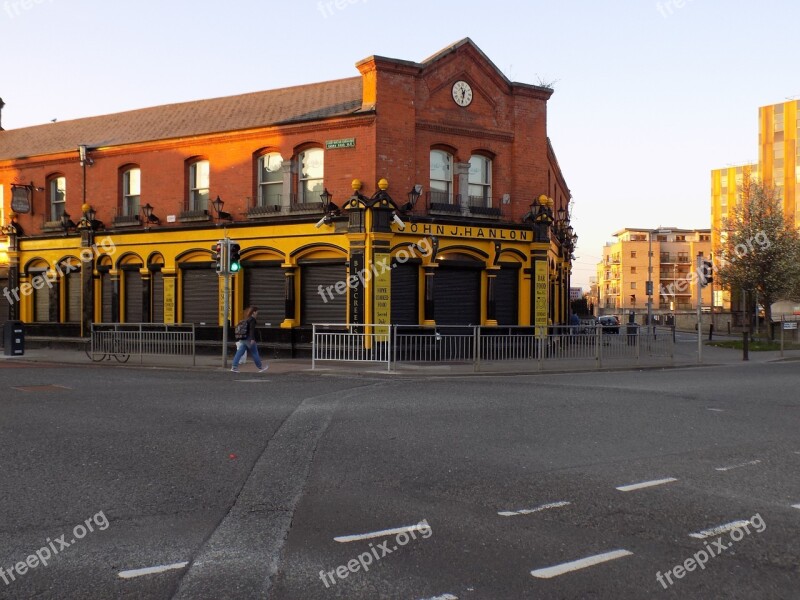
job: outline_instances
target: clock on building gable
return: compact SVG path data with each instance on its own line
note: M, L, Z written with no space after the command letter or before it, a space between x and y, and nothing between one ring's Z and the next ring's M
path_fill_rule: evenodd
M469 106L473 98L473 92L471 86L466 81L461 80L454 82L452 89L452 97L458 106L465 107Z

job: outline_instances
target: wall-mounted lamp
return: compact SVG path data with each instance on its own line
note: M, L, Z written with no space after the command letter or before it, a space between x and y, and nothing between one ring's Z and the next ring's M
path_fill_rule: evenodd
M407 193L408 201L402 208L403 212L410 212L414 207L416 203L421 195L422 189L422 185L417 184Z
M59 221L61 226L64 231L64 235L67 235L68 231L76 228L76 224L71 220L70 215L66 212L61 214Z
M224 203L218 195L215 200L212 201L212 205L214 209L217 214L217 220L221 220L224 219L229 221L233 221L232 215L229 213L222 210Z
M144 217L145 223L145 227L148 228L150 224L160 224L160 220L157 216L153 214L154 207L153 207L148 203L141 207L141 211Z

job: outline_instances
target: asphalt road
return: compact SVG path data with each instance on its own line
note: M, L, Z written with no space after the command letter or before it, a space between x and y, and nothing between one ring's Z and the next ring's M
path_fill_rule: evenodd
M0 598L365 599L778 598L800 598L800 411L798 362L664 370L523 376L431 377L229 373L218 370L162 370L107 366L66 366L2 362L0 366Z

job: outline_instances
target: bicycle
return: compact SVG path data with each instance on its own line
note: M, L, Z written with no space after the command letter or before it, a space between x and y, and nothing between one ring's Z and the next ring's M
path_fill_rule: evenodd
M120 363L124 363L128 361L130 357L130 353L126 352L121 343L117 340L113 340L112 342L110 351L107 349L92 351L92 342L91 339L86 341L84 348L87 357L94 362L100 362L104 360L111 360L112 356Z

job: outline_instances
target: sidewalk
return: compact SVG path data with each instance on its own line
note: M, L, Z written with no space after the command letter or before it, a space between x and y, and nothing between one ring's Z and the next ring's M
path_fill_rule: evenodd
M800 350L786 350L782 359L779 351L749 352L749 362L742 361L742 351L703 345L703 363L697 362L697 346L695 342L682 341L675 344L674 358L643 358L639 361L624 359L603 360L602 367L598 369L594 360L544 360L540 371L537 360L523 361L483 362L476 371L472 362L456 363L400 363L394 371L388 371L385 363L317 362L317 370L311 371L311 358L293 359L272 359L262 356L262 360L269 365L268 376L300 372L325 374L336 373L405 376L488 375L538 374L674 368L739 364L743 366L779 361L800 361ZM143 360L132 355L127 363L119 363L112 358L92 363L82 349L62 348L31 348L21 357L0 356L0 365L7 367L13 362L94 365L100 368L117 367L132 367L182 369L230 370L232 355L228 356L227 367L223 368L221 355L200 354L196 356L194 366L191 357L169 357L145 356ZM253 361L248 360L240 369L239 375L258 375Z

